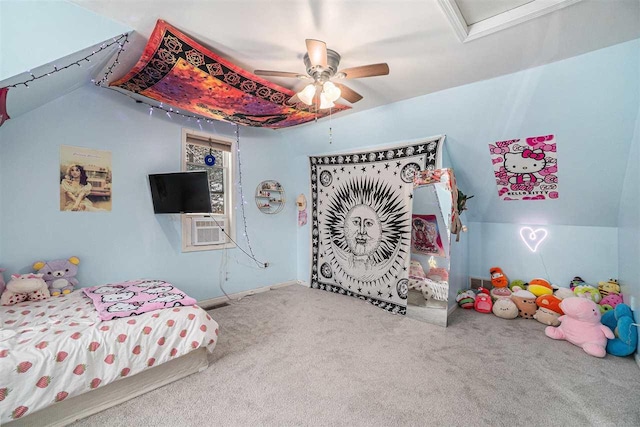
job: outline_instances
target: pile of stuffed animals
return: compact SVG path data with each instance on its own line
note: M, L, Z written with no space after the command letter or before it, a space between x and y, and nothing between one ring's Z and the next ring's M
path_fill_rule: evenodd
M617 356L627 356L633 354L638 344L638 329L634 322L632 309L623 302L620 286L614 278L604 282L599 282L597 287L588 284L577 275L571 282L569 288L554 287L546 279L536 278L526 283L521 280L509 281L501 268L493 266L490 270L492 289L483 288L459 291L456 300L460 307L475 310L481 313L492 313L501 318L512 319L519 317L526 319L534 319L546 325L545 333L549 338L566 340L582 348L586 353L598 357L604 357L607 353Z
M78 281L75 277L78 269L79 259L74 256L67 259L63 259L45 262L39 261L33 264L34 273L20 274L12 274L9 282L5 284L2 273L5 269L0 269L0 305L13 305L27 300L34 301L46 299L52 296L66 295L78 286Z

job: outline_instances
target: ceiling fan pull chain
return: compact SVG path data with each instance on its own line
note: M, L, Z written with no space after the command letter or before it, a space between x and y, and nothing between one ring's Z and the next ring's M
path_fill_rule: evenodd
M332 116L332 109L330 106L329 111L329 143L332 144L332 122L331 124Z

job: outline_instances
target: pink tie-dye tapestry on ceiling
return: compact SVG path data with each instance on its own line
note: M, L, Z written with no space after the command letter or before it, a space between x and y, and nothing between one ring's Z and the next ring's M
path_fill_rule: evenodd
M282 128L298 125L330 114L329 109L317 111L315 106L308 106L302 103L288 106L287 102L295 92L261 78L220 57L163 20L158 20L142 55L136 65L122 78L110 84L129 91L140 94L172 107L181 112L189 112L207 118L226 121L253 127ZM333 114L351 107L336 104L331 110Z

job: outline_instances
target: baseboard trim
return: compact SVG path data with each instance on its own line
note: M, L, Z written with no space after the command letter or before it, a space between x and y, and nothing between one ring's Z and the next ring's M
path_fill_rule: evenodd
M301 281L294 280L284 282L275 284L254 289L231 294L227 295L233 300L237 300L244 297L253 295L271 290L289 286L296 284L302 284ZM214 308L228 302L227 296L223 295L223 296L202 300L197 302L197 305L206 310Z
M458 307L458 305L456 304L454 305L448 309L448 316L452 316L451 315Z

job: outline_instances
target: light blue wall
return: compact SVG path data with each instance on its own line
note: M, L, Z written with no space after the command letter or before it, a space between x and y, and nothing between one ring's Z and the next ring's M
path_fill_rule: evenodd
M16 119L7 121L0 130L0 168L2 176L0 191L3 201L0 213L0 251L3 255L1 265L13 272L26 272L34 261L62 258L77 254L80 258L79 280L83 286L144 277L169 280L199 300L222 295L218 279L223 251L181 253L180 219L178 215L154 215L147 180L148 173L180 171L181 128L189 123L178 118L171 120L162 114L150 116L147 108L113 92L88 85ZM271 264L266 270L259 269L237 249L229 250L229 280L224 286L228 294L295 279L295 205L291 196L282 213L267 216L259 212L252 198L256 187L263 179L277 179L288 191L292 182L290 171L282 166L286 153L279 149L278 133L267 130L241 128L241 149L248 227L252 246L258 258ZM59 188L58 177L60 145L79 146L111 151L113 171L113 210L108 213L75 213L59 211ZM222 135L233 136L234 126L217 123L214 128ZM244 248L243 228L239 222L237 229L238 240Z
M455 171L459 186L466 194L476 196L468 202L467 221L512 224L552 224L556 239L545 243L558 245L555 253L580 263L574 266L568 259L565 269L553 264L550 273L554 281L564 284L567 277L582 273L589 280L601 280L617 275L617 230L620 189L624 176L639 103L638 55L640 40L635 40L555 63L477 83L415 98L367 111L303 126L285 134L291 152L299 153L292 166L297 185L295 191L309 195L308 163L305 156L393 143L446 133L445 150ZM556 200L528 202L499 202L487 144L500 140L554 133L557 137L560 198ZM298 279L309 280L309 230L307 226L298 233ZM468 246L470 261L481 252L490 258L485 262L511 266L511 258L501 259L500 245L485 243L497 252L493 255L482 240L474 239ZM486 239L511 239L512 229L496 227L496 236L477 231ZM514 264L514 274L544 274L535 269L529 270ZM469 271L484 273L489 266L477 261ZM560 244L559 236L575 239L584 245ZM328 129L332 125L333 143L329 144Z
M131 31L131 28L84 9L70 2L59 0L1 0L0 5L0 81L53 61L123 33Z
M574 276L580 276L588 283L592 284L612 278L618 277L618 229L613 227L557 226L553 225L541 226L548 231L547 238L543 241L535 253L530 251L520 238L520 230L523 225L514 224L485 223L469 222L468 226L469 250L469 276L488 278L490 267L500 266L510 280L519 279L527 281L537 277L545 278L555 285L567 287ZM541 227L533 225L534 230Z
M626 303L630 305L635 312L636 323L640 323L640 110L636 122L636 128L632 145L628 157L628 161L624 183L622 187L618 234L619 238L619 278Z
M446 145L460 186L466 194L476 194L467 213L470 221L517 223L545 223L596 226L617 226L620 193L617 189L623 180L627 156L634 129L639 100L638 91L638 55L640 39L517 73L411 99L360 113L332 117L333 144L328 143L329 122L325 119L314 125L305 126L286 134L293 150L303 155L330 152L365 146L372 146L441 134L447 134ZM557 137L560 199L534 202L499 202L487 144L501 140L554 133ZM598 172L606 168L606 179Z

